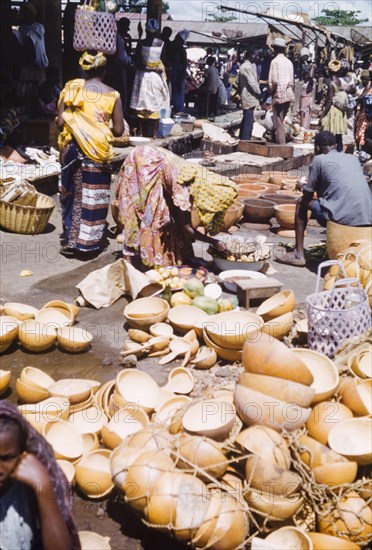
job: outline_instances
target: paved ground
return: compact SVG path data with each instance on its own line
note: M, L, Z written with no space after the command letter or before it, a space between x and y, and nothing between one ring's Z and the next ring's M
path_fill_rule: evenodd
M121 252L115 240L114 230L108 231L108 248L97 259L87 262L66 259L58 254L61 228L61 216L57 197L54 197L57 203L46 234L35 236L19 235L1 232L1 296L3 301L19 301L38 307L53 299L61 299L72 303L78 294L75 285L90 272L114 261ZM81 377L94 378L103 382L114 378L121 368L119 352L126 337L122 314L126 301L123 297L109 308L97 310L85 307L81 311L77 322L95 335L91 350L81 355L73 355L62 352L58 348L39 354L28 353L15 344L1 358L2 369L12 369L11 391L5 396L12 401L16 402L15 381L23 367L31 365L41 368L58 379L64 377ZM103 535L110 535L113 549L176 550L176 544L159 534L144 528L131 511L117 498L101 503L89 502L77 496L75 504L76 517L79 529L92 529ZM303 269L273 263L273 267L278 271L274 276L284 282L284 288L293 288L299 304L304 303L306 296L314 290L316 265L311 265ZM139 368L151 373L159 384L164 384L171 366L160 368L157 363L148 360L139 362ZM324 230L318 227L309 227L306 243L324 240ZM268 241L276 245L284 241L288 243L289 239L280 238L271 232L267 232ZM32 271L33 275L29 277L20 277L20 272L26 269ZM196 252L207 258L206 251L196 244ZM242 230L244 234L256 236L258 232ZM114 227L110 216L110 228Z

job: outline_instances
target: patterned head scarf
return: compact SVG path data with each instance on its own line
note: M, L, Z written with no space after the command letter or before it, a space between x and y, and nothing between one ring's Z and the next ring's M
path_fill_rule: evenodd
M107 61L105 55L101 52L97 52L97 55L89 54L86 50L82 55L79 60L79 64L83 71L87 71L101 67L105 66Z
M70 488L67 480L64 474L56 462L52 448L42 435L38 433L24 417L20 414L15 406L3 400L0 404L0 416L10 418L18 424L25 435L25 450L35 456L45 467L49 475L53 485L59 508L68 528L72 541L72 550L80 550L81 547L76 528L72 515L72 497Z

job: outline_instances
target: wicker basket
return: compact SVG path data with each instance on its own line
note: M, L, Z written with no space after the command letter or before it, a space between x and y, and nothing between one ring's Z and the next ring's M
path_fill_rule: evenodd
M0 226L11 232L22 234L38 234L43 232L47 225L55 205L54 200L43 194L38 193L36 206L24 206L4 201L0 199Z
M91 11L85 9L87 2L85 1L83 6L78 7L75 13L75 18L73 42L74 49L78 51L97 50L109 55L115 54L116 50L116 45L117 25L115 15L111 13ZM88 6L91 4L88 1Z

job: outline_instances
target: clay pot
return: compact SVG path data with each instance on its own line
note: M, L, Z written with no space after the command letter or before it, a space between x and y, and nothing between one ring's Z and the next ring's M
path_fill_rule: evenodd
M256 223L267 223L273 217L274 213L274 209L275 203L271 201L258 198L249 198L243 200L245 217L249 222Z
M289 195L274 193L270 193L266 194L262 194L261 197L262 199L267 200L273 202L277 205L291 204L295 204L297 200L297 198L293 196Z
M253 183L247 183L245 184L239 184L238 187L240 189L249 190L247 191L257 192L261 194L268 191L268 187L267 186L263 184Z
M252 191L248 189L245 189L244 186L239 186L238 191L238 200L242 201L246 199L248 199L259 198L260 194L260 192L256 191Z
M240 201L236 201L233 205L229 207L224 216L224 221L223 225L220 230L221 231L226 232L234 225L239 221L243 214L244 209L244 205Z
M275 214L278 224L282 227L286 229L295 229L295 222L296 204L277 204L274 209L275 209Z

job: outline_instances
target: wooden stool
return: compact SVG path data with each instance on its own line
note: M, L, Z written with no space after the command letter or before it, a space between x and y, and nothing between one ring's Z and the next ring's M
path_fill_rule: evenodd
M237 289L237 294L239 303L242 307L249 308L250 304L250 300L268 298L279 292L283 286L283 283L274 278L269 278L260 280L249 279L236 281Z

